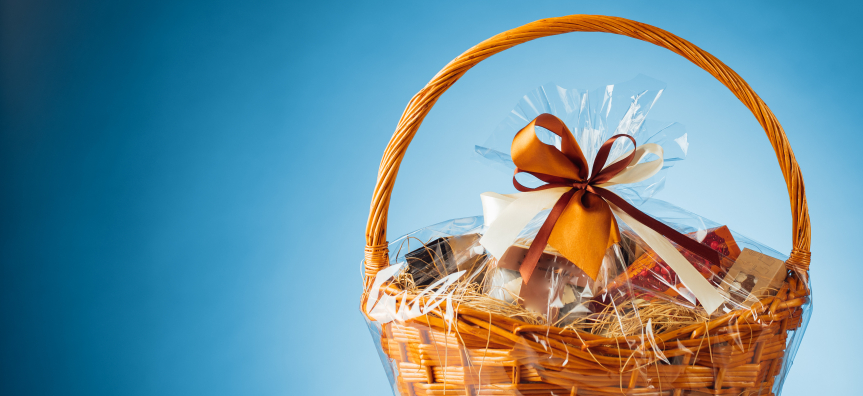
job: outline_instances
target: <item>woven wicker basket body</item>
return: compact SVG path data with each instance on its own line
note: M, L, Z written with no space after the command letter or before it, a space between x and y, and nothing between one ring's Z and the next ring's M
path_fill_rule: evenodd
M693 62L721 81L750 109L764 129L776 153L788 188L793 218L793 249L786 263L789 275L776 295L765 298L748 309L730 312L706 322L659 334L647 343L642 336L607 338L581 332L531 324L461 306L450 323L440 309L404 323L388 323L381 328L381 346L395 369L395 385L402 395L736 395L773 395L774 384L783 368L789 336L805 322L804 307L811 297L807 279L809 260L810 226L802 176L783 129L767 106L737 74L714 57L690 43L660 29L626 19L602 16L576 15L537 21L495 36L466 51L450 63L410 101L385 152L379 172L366 233L365 300L375 274L389 264L386 236L386 223L389 200L401 159L425 115L443 92L475 64L500 51L536 38L576 31L615 33L635 38L669 49ZM381 292L394 295L403 291L391 284Z

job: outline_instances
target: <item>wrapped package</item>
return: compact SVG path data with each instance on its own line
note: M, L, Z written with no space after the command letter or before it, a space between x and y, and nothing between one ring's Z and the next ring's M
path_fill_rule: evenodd
M640 288L631 282L609 290L606 283L595 295L581 294L577 304L560 306L559 312L577 311L568 316L558 312L557 323L550 324L547 312L537 312L505 298L484 294L479 275L494 273L494 258L485 256L476 275L464 272L459 280L440 290L445 281L432 288L418 288L412 293L394 293L389 317L374 312L384 301L379 300L368 323L374 339L380 348L382 361L397 395L449 393L495 389L513 395L548 394L566 394L562 383L587 363L598 361L607 367L625 373L609 374L601 381L586 375L575 381L578 393L617 394L633 380L636 387L685 385L684 389L714 389L720 371L724 371L721 389L746 387L763 390L766 395L784 379L811 313L811 301L806 298L809 287L794 276L782 281L782 285L754 304L756 309L751 316L744 318L727 314L722 310L710 317L702 308L670 299L663 293ZM392 269L409 263L408 255L439 239L475 234L482 229L483 219L479 216L453 220L419 230L391 243L390 250L403 252L391 258ZM776 252L736 233L736 241L746 241L742 252ZM397 272L390 280L393 284L406 281ZM429 313L410 318L411 309ZM461 325L453 319L459 314L469 325ZM686 334L676 340L665 335L675 333ZM566 291L555 295L565 301ZM784 303L772 307L779 296ZM497 306L488 306L491 300L499 300ZM689 214L680 208L677 217ZM609 277L612 282L625 272ZM509 269L511 275L518 277L518 271ZM664 209L674 206L662 202ZM494 336L501 331L509 336ZM700 334L690 341L691 333ZM690 365L693 369L675 369ZM591 288L580 289L584 294Z
M695 305L697 298L685 287L672 268L655 253L648 248L638 236L629 233L629 247L635 247L642 252L628 267L625 274L620 275L606 287L612 289L630 283L633 287L659 293ZM714 265L699 257L690 253L679 246L675 246L702 276L715 286L719 285L728 270L741 253L729 230L726 226L720 226L686 235L715 250L720 256L719 266Z
M475 149L482 161L506 171L518 193L487 192L480 196L484 215L445 221L381 245L388 194L375 194L367 237L362 309L395 395L779 395L812 312L811 286L805 266L808 262L808 216L797 216L804 240L788 257L734 231L733 225L720 224L653 197L665 184L669 168L686 158L690 139L680 124L648 122L647 115L664 90L663 83L641 76L635 80L589 92L546 85L526 95L490 138ZM392 183L390 163L413 132L409 126L436 97L429 96L463 73L463 67L484 58L491 47L480 45L442 71L410 104L384 159L379 183ZM555 31L571 25L597 27L609 22L603 17L576 16L536 22ZM617 18L612 32L627 34L653 28ZM508 46L539 31L531 30L498 37Z
M482 280L483 273L477 271L485 262L486 257L484 251L478 243L480 235L475 233L444 237L438 238L409 253L405 257L408 267L407 271L416 287L424 287L450 274L463 270L473 273L477 273L478 281Z
M500 259L492 263L487 271L489 278L485 283L484 292L491 297L513 304L518 304L529 310L543 315L547 322L558 325L565 324L590 312L588 308L596 291L595 288L603 282L596 282L583 271L557 252L543 252L537 264L538 276L532 276L527 283L518 271L527 254L528 247L514 245L508 249ZM603 267L610 270L622 267L622 258L616 249L609 249L603 263Z

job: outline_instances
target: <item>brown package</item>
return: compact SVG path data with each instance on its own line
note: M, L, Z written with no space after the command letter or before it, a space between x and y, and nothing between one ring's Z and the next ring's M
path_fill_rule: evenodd
M786 275L785 266L783 261L746 248L739 256L723 280L722 285L723 294L734 304L749 308L767 289L778 289Z

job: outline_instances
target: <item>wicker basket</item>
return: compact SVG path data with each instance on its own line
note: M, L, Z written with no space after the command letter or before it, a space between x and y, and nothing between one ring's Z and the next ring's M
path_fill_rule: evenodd
M381 347L395 367L395 385L402 395L565 395L772 395L779 387L773 385L788 369L783 365L790 334L804 323L804 305L810 301L807 274L810 257L810 224L802 176L783 129L771 111L742 78L716 58L687 41L658 28L622 18L586 15L574 15L540 20L497 35L466 51L441 70L409 103L384 154L374 192L366 233L364 302L368 295L371 281L379 270L389 265L386 234L388 205L399 166L408 146L426 114L444 92L474 65L495 53L537 38L576 31L613 33L632 37L669 49L709 72L729 89L751 110L765 131L775 151L788 188L793 220L793 249L787 262L788 276L778 293L753 305L751 309L733 311L711 321L656 335L657 346L670 362L658 363L655 351L641 345L634 350L628 343L632 337L604 338L592 334L525 324L514 319L460 307L452 325L448 325L438 310L401 324L393 322L381 328ZM381 292L393 294L401 292L395 284Z

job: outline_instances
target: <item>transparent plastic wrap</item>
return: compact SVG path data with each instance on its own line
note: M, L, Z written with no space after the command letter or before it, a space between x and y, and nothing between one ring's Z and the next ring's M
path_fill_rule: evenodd
M560 203L562 194L540 185L557 183L557 179L539 171L520 179L522 183L541 187L525 187L523 195L483 195L484 216L449 220L414 232L389 243L390 265L376 273L365 293L362 307L395 395L779 395L812 312L811 288L807 274L786 270L785 256L722 225L652 197L663 185L668 167L685 158L688 145L684 129L676 123L652 130L646 114L662 93L662 84L641 76L634 81L602 90L594 103L587 93L547 85L526 96L508 119L476 153L511 172L517 163L509 153L518 151L505 141L516 142L527 124L547 113L556 116L571 128L588 164L594 164L590 174L596 189L575 182L576 188L597 194L606 188L634 209L620 210L624 203L610 201L612 230L592 268L549 233L550 218L568 219L555 207L536 205L519 226L516 234L501 247L490 241L507 215L512 218L516 200L550 193ZM625 157L629 165L623 172L654 161L655 169L635 182L615 185L602 178L602 173ZM658 222L677 238L660 244L630 212L634 210ZM568 142L545 129L536 128L536 138L565 153ZM636 143L651 143L661 147L639 157ZM620 134L631 136L636 140L614 140Z
M380 347L382 360L396 395L469 394L501 394L520 395L543 394L740 394L747 390L753 395L778 394L811 315L810 286L795 275L788 276L778 287L761 291L747 310L730 298L726 311L708 316L703 309L626 280L610 289L607 283L593 296L562 306L560 311L573 312L568 318L559 314L555 327L549 324L549 314L528 309L515 302L483 294L484 273L494 273L494 259L480 252L477 244L463 251L477 260L469 270L457 269L455 253L443 253L439 241L466 235L473 240L482 226L481 216L449 221L420 230L391 243L393 255L391 268L401 268L386 280L383 273L376 278L377 294L391 298L378 299L371 310L370 331ZM448 271L442 272L439 281L455 274L459 279L419 288L411 284L411 253L424 251L434 245L433 260ZM775 252L732 231L738 246L757 251ZM715 224L678 208L675 214L709 226ZM611 267L607 279L626 274L625 268ZM632 247L617 246L608 250L619 255ZM565 294L550 286L547 294L556 298ZM544 279L551 285L556 274L550 270ZM664 280L669 275L658 271L649 275ZM675 208L663 202L663 210Z
M634 137L639 144L654 143L664 148L663 168L654 176L641 182L617 186L618 192L628 194L628 198L642 203L663 188L668 169L686 158L689 145L688 136L683 125L675 122L664 122L647 119L648 114L664 92L665 83L643 75L639 75L632 80L590 91L586 90L566 89L553 84L546 84L528 93L499 125L482 145L474 146L481 163L511 174L515 166L510 155L513 138L529 121L544 113L551 114L563 120L572 130L588 162L592 163L603 142L616 134L627 134ZM541 141L559 147L561 139L543 129L537 129L538 136ZM630 145L626 141L616 142L610 158L618 158Z

